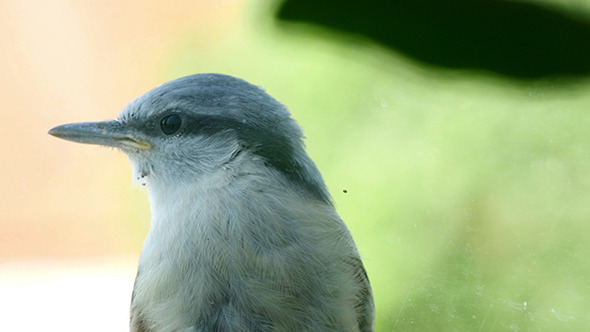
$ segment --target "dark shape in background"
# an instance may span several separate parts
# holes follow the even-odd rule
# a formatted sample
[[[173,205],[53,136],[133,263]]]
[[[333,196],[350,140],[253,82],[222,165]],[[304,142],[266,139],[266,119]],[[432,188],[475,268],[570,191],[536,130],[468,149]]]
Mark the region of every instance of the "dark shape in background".
[[[532,4],[494,0],[376,0],[354,1],[330,0],[285,0],[277,14],[279,20],[308,22],[351,33],[363,35],[408,56],[429,64],[453,68],[482,69],[520,78],[538,78],[548,76],[581,76],[590,74],[590,22],[570,17],[558,12]]]

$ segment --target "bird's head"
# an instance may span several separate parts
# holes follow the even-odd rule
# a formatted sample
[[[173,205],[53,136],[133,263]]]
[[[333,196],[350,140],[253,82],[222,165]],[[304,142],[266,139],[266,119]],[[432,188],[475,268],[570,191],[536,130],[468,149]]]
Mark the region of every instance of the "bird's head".
[[[249,163],[250,167],[267,167],[277,172],[304,195],[326,202],[330,201],[329,195],[315,166],[304,150],[301,130],[292,118],[286,108],[258,87],[231,76],[216,74],[197,74],[173,80],[149,91],[132,102],[121,112],[118,119],[110,121],[73,123],[58,126],[48,131],[51,135],[75,142],[115,147],[127,154],[134,168],[134,176],[144,183],[167,186],[196,183],[244,163]]]

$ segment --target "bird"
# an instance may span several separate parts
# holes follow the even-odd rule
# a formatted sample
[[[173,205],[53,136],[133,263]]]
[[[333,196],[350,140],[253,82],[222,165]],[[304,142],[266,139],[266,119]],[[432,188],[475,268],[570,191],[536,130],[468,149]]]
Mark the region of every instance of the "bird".
[[[131,164],[135,182],[145,186],[150,204],[151,222],[139,259],[131,300],[129,329],[133,332],[182,331],[374,331],[374,300],[368,277],[356,245],[349,230],[336,211],[332,198],[317,167],[305,151],[302,131],[285,106],[272,97],[262,88],[230,75],[203,72],[179,78],[156,87],[129,103],[115,120],[63,124],[50,129],[49,134],[69,141],[111,147],[126,153]]]

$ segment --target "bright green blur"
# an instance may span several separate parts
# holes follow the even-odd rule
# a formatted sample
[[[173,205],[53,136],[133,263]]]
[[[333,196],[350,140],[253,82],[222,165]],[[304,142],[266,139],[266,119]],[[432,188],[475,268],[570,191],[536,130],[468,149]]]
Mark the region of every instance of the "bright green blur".
[[[240,25],[216,42],[199,43],[190,33],[171,54],[168,67],[162,74],[162,81],[197,72],[223,72],[265,87],[269,93],[287,105],[306,133],[308,149],[327,181],[342,217],[350,227],[363,256],[374,290],[377,309],[377,331],[581,331],[590,329],[590,135],[590,80],[518,81],[482,72],[454,71],[428,67],[366,41],[304,26],[274,24],[269,6],[249,9]]]

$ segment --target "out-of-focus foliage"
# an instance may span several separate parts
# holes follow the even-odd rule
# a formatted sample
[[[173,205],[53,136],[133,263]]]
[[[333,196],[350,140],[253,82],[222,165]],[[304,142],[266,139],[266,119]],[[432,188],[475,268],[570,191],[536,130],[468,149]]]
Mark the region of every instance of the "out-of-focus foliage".
[[[500,0],[445,0],[441,1],[421,0],[364,0],[361,7],[357,2],[333,0],[284,0],[277,14],[280,19],[289,22],[307,22],[335,29],[341,32],[358,34],[420,61],[449,68],[460,68],[481,69],[516,77],[537,78],[549,75],[588,75],[590,71],[590,48],[586,47],[590,42],[590,15],[583,15],[584,10],[578,10],[573,6],[560,6],[543,3],[539,0],[520,1]]]
[[[199,45],[188,33],[184,43],[172,55],[162,80],[196,72],[221,72],[239,76],[264,87],[288,107],[305,130],[309,152],[326,178],[340,213],[353,232],[374,288],[377,312],[377,331],[581,331],[590,329],[590,202],[590,78],[515,79],[482,71],[456,70],[428,66],[360,38],[306,25],[278,24],[270,18],[273,8],[252,4],[251,12],[231,39],[215,45]]]

